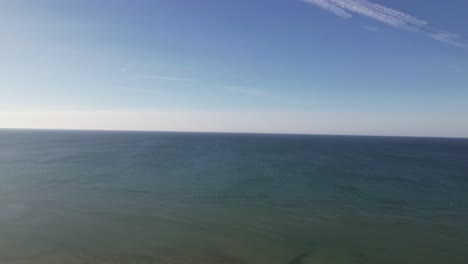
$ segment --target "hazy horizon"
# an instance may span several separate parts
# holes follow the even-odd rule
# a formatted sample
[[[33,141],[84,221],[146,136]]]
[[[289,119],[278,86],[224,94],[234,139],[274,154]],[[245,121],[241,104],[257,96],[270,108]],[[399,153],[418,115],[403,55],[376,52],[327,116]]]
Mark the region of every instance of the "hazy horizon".
[[[260,114],[231,112],[218,113],[190,112],[142,112],[138,111],[132,112],[95,111],[72,111],[36,112],[32,114],[28,112],[6,112],[0,112],[0,120],[6,120],[12,116],[20,116],[11,122],[11,126],[4,126],[0,128],[10,129],[75,130],[118,131],[180,132],[232,133],[286,134],[315,135],[387,136],[467,138],[468,133],[463,134],[464,130],[459,130],[455,133],[449,134],[446,129],[450,126],[444,126],[432,131],[424,131],[424,122],[428,122],[430,118],[423,120],[416,120],[409,117],[405,120],[406,123],[419,122],[419,128],[409,132],[407,128],[403,134],[404,123],[393,127],[392,130],[378,127],[387,121],[381,119],[380,121],[367,118],[358,120],[361,126],[365,125],[375,128],[367,133],[362,133],[359,126],[354,128],[349,125],[350,121],[329,113],[320,113],[316,114],[308,113],[264,113]],[[300,124],[298,129],[298,120],[315,117],[315,121],[306,126]],[[348,114],[350,119],[356,116]],[[122,119],[128,122],[123,124]],[[55,123],[59,125],[50,125]]]

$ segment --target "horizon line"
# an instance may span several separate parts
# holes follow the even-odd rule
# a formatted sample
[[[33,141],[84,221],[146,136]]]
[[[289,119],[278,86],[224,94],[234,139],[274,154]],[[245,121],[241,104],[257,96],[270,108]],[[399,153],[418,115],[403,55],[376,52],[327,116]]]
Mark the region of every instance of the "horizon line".
[[[142,130],[120,129],[117,130],[113,129],[90,129],[82,128],[84,129],[54,128],[24,128],[4,127],[0,127],[0,131],[3,130],[20,130],[24,131],[28,130],[45,131],[65,131],[74,132],[72,131],[81,132],[123,132],[146,133],[179,133],[214,134],[233,134],[256,135],[274,135],[307,136],[330,136],[353,137],[374,137],[397,138],[410,138],[433,139],[464,139],[468,140],[468,137],[452,136],[422,136],[400,135],[389,135],[367,134],[337,134],[331,133],[327,134],[315,133],[293,133],[271,132],[241,132],[231,131],[233,132],[225,131],[198,131],[176,130]]]

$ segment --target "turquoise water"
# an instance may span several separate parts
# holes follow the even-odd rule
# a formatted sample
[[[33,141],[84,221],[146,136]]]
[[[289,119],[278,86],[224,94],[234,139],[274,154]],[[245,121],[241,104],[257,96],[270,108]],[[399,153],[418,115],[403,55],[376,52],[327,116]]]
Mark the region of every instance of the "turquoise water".
[[[269,135],[182,133],[0,130],[0,263],[48,264],[69,263],[126,263],[273,264],[410,263],[468,263],[468,139]]]

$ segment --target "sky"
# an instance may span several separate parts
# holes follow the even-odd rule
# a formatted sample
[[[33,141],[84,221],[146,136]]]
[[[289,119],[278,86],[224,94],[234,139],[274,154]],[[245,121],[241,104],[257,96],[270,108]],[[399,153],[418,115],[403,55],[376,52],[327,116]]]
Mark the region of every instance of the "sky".
[[[464,0],[235,0],[141,0],[137,1],[105,0],[0,0],[0,128],[33,128],[192,131],[421,136],[468,137],[468,2]]]

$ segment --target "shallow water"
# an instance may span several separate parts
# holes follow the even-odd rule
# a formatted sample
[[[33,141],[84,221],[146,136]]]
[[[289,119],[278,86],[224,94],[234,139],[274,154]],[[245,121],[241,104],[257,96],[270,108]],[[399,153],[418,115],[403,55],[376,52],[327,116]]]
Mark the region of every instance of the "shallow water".
[[[0,263],[39,264],[72,263],[125,263],[274,264],[409,263],[468,263],[468,139],[266,135],[186,133],[0,130]]]

